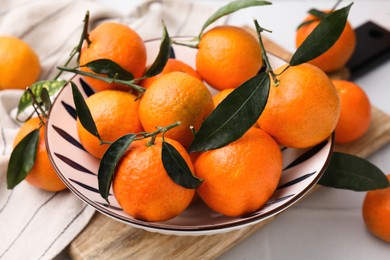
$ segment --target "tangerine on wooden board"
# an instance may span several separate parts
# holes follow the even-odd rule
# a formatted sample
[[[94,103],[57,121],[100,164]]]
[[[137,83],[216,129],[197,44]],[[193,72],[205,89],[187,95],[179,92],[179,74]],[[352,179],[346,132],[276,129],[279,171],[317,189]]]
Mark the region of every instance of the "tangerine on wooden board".
[[[144,72],[146,64],[146,47],[141,37],[136,32],[126,25],[112,22],[107,22],[99,25],[92,30],[89,35],[90,44],[85,43],[80,53],[80,69],[84,71],[93,72],[83,65],[89,62],[100,59],[109,59],[120,65],[124,69],[132,73],[135,79],[141,77]],[[129,90],[128,87],[115,83],[109,83],[89,77],[85,77],[86,80],[95,90],[100,91],[108,89]]]
[[[251,128],[243,137],[223,147],[201,153],[194,164],[196,176],[205,180],[197,190],[199,195],[208,206],[215,211],[228,216],[239,216],[251,213],[257,210],[266,203],[275,190],[280,179],[282,168],[282,156],[278,145],[273,138],[264,131],[257,128]]]
[[[172,72],[162,76],[158,79],[147,89],[142,98],[139,109],[140,119],[143,127],[147,132],[151,132],[155,131],[157,127],[166,126],[179,121],[181,122],[180,126],[174,128],[168,131],[165,136],[175,140],[182,144],[184,147],[188,147],[194,138],[194,135],[189,126],[193,126],[195,130],[199,129],[203,121],[214,108],[212,97],[209,91],[202,81],[186,73],[180,72]]]
[[[384,241],[390,243],[390,187],[387,188],[375,190],[367,192],[363,203],[362,212],[365,224],[368,229],[371,233]],[[388,174],[386,179],[390,180],[390,174]]]
[[[153,144],[149,144],[150,139],[134,140],[129,148],[118,163],[113,180],[113,188],[114,194],[118,202],[125,212],[137,219],[148,221],[166,221],[178,215],[186,209],[194,197],[195,190],[185,188],[175,183],[168,175],[163,165],[161,157],[162,143],[162,137],[157,137]],[[192,163],[188,154],[181,144],[176,141],[165,137],[164,140],[173,146],[181,155],[186,162],[192,172],[194,172]]]
[[[340,112],[340,103],[338,94],[336,89],[326,74],[318,68],[310,64],[305,63],[300,65],[290,67],[277,77],[279,81],[279,86],[275,85],[275,82],[271,79],[270,93],[265,108],[258,121],[259,126],[268,133],[275,138],[280,145],[295,148],[305,148],[313,146],[321,142],[330,136],[336,127]],[[277,75],[284,70],[286,66],[283,66],[275,71]]]
[[[321,55],[314,59],[308,62],[320,68],[325,72],[332,72],[343,68],[348,61],[351,57],[355,49],[356,45],[356,37],[355,33],[348,20],[342,33],[338,39],[333,46]],[[296,33],[296,47],[298,48],[319,23],[320,19],[312,15],[308,15],[304,20],[304,21],[314,20],[314,21],[299,28]]]
[[[260,46],[256,38],[244,29],[239,27],[226,25],[216,27],[203,34],[200,40],[196,60],[196,69],[205,81],[214,88],[221,90],[228,88],[235,88],[256,75],[262,66],[262,54]]]
[[[371,105],[368,97],[362,88],[361,88],[356,84],[352,82],[344,80],[334,80],[332,81],[336,88],[340,97],[341,110],[339,119],[335,131],[335,139],[336,143],[346,143],[354,141],[363,136],[367,131],[371,122]]]
[[[131,94],[132,93],[116,90],[105,90],[103,91],[97,92],[89,97],[85,100],[102,140],[112,142],[123,135],[131,133],[137,134],[143,130],[139,117],[138,111],[140,102],[135,95]],[[84,148],[93,156],[100,159],[108,148],[109,144],[100,144],[99,139],[87,131],[82,125],[79,119],[77,121],[77,130],[80,141]]]
[[[43,125],[40,129],[40,133],[36,157],[34,165],[30,171],[27,175],[25,179],[29,184],[38,188],[49,191],[60,191],[66,189],[66,186],[61,180],[56,173],[50,161],[47,153],[45,140],[44,137],[45,128]],[[33,131],[39,127],[41,122],[38,117],[34,117],[25,122],[21,127],[15,137],[14,142],[14,147],[28,134]]]
[[[17,37],[7,36],[0,36],[0,90],[5,89],[24,89],[38,80],[41,70],[40,62],[38,57],[34,50],[25,42]]]
[[[148,78],[145,79],[141,81],[140,85],[145,88],[148,88],[152,83],[163,75],[172,72],[176,71],[180,71],[186,73],[199,79],[199,80],[203,80],[202,79],[198,72],[189,65],[179,60],[171,58],[169,58],[163,70],[158,75]]]

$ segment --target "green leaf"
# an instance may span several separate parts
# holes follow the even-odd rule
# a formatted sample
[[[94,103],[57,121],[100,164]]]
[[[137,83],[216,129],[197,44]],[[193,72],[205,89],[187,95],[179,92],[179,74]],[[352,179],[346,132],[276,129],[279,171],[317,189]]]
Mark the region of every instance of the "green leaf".
[[[195,189],[199,187],[204,180],[200,179],[193,175],[189,167],[186,162],[175,148],[175,147],[170,144],[166,142],[163,142],[162,147],[162,160],[164,167],[167,172],[169,176],[174,182],[183,187],[189,189]]]
[[[22,181],[27,175],[33,167],[35,162],[36,156],[40,135],[40,130],[36,129],[24,137],[16,146],[13,150],[11,154],[8,166],[7,173],[7,185],[8,189],[12,189]]]
[[[136,136],[135,134],[128,134],[119,138],[109,146],[109,147],[102,157],[98,171],[98,182],[100,195],[108,202],[108,197],[110,188],[114,174],[116,166],[118,162],[124,153],[132,143]]]
[[[74,52],[74,53],[78,53],[77,61],[78,63],[80,61],[80,57],[81,51],[83,45],[84,39],[88,45],[88,47],[90,46],[91,42],[89,38],[89,34],[88,30],[89,26],[89,19],[90,15],[89,10],[87,10],[83,21],[83,29],[78,45],[75,47]],[[72,57],[73,56],[73,52],[70,56]]]
[[[80,122],[85,129],[93,135],[100,139],[101,139],[99,134],[97,128],[90,111],[83,97],[75,83],[71,81],[72,90],[74,103],[76,108],[77,114],[80,121]]]
[[[254,6],[269,5],[273,3],[267,1],[251,0],[237,0],[232,2],[231,2],[217,10],[214,14],[212,14],[204,24],[199,35],[199,39],[202,34],[206,27],[207,27],[214,22],[220,18],[224,16],[245,8]]]
[[[153,63],[146,72],[144,76],[147,77],[152,77],[160,73],[164,68],[170,56],[171,50],[171,40],[169,36],[168,32],[164,23],[163,24],[163,31],[162,40],[160,46],[159,52],[154,62]]]
[[[83,67],[87,67],[94,72],[98,74],[102,74],[106,75],[110,78],[114,78],[122,80],[133,80],[134,78],[133,74],[123,68],[118,64],[111,60],[107,59],[99,59],[86,63],[87,64],[80,66]]]
[[[49,94],[46,88],[43,88],[40,95],[42,101],[45,109],[45,111],[49,111],[51,107],[51,102]]]
[[[320,19],[311,19],[306,21],[305,21],[300,24],[297,28],[297,30],[304,26],[305,26],[319,20]]]
[[[310,14],[316,17],[321,19],[324,18],[326,18],[324,17],[328,14],[324,12],[317,9],[311,9],[307,12]]]
[[[314,16],[315,18],[302,22],[297,28],[297,30],[302,27],[312,23],[316,21],[318,21],[324,18],[324,17],[328,14],[324,12],[316,9],[311,9],[307,12],[310,14]]]
[[[317,26],[294,53],[290,62],[290,66],[295,66],[309,61],[319,56],[333,46],[340,36],[344,29],[347,21],[348,16],[352,3],[351,4],[343,8],[329,14],[325,16]]]
[[[263,72],[245,82],[226,97],[205,120],[197,133],[192,143],[189,148],[189,152],[205,151],[221,147],[230,143],[240,138],[248,129],[254,125],[264,109],[265,106],[268,99],[270,84],[270,80],[268,74]]]
[[[357,191],[365,191],[385,188],[389,187],[389,182],[384,173],[374,165],[365,159],[352,155],[336,152],[332,156],[329,166],[321,178],[318,183],[324,186],[342,189],[347,189]]]
[[[65,84],[67,82],[64,80],[58,81],[60,80],[47,80],[43,81],[37,82],[30,86],[31,90],[38,102],[42,102],[41,95],[42,89],[46,89],[48,93],[49,96],[51,96],[58,92]],[[33,103],[30,93],[26,90],[23,94],[19,101],[17,114],[17,118],[26,108],[30,107]]]

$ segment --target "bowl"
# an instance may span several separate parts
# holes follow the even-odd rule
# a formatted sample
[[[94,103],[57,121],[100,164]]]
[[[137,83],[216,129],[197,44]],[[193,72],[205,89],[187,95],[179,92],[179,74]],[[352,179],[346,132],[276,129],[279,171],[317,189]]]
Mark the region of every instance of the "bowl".
[[[49,157],[58,175],[71,191],[80,199],[100,212],[116,220],[148,231],[174,235],[209,235],[231,231],[259,223],[286,210],[304,197],[316,184],[324,172],[330,160],[334,145],[333,136],[316,146],[308,149],[296,149],[281,147],[283,158],[283,170],[278,187],[272,196],[264,206],[251,214],[239,217],[228,217],[215,212],[210,209],[200,200],[195,201],[180,215],[168,221],[162,222],[148,222],[135,219],[123,211],[110,190],[109,204],[99,195],[97,174],[100,161],[86,152],[80,143],[78,137],[76,123],[77,116],[73,101],[71,88],[69,84],[63,88],[54,101],[46,126],[46,140]],[[183,46],[173,45],[173,53],[176,58],[194,67],[196,50]],[[148,55],[148,65],[152,62],[157,54],[160,43],[159,39],[145,41]],[[81,77],[76,77],[74,81],[85,98],[94,92]],[[275,69],[286,62],[275,56],[269,55],[269,60]],[[210,89],[213,95],[218,91]]]

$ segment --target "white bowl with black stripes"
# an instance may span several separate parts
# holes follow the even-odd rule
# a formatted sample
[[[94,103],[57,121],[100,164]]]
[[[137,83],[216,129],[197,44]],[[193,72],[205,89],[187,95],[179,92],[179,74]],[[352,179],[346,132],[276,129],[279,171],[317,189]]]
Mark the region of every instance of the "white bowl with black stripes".
[[[61,179],[76,196],[100,212],[114,219],[130,225],[150,231],[166,234],[183,235],[208,235],[231,231],[261,222],[284,211],[304,197],[316,184],[327,167],[333,151],[333,138],[331,137],[315,147],[304,149],[281,148],[283,156],[283,172],[277,189],[269,200],[263,207],[249,215],[238,217],[227,217],[213,211],[199,200],[192,204],[180,215],[168,221],[162,222],[147,222],[135,219],[124,212],[121,208],[113,195],[111,190],[109,198],[110,205],[99,195],[97,175],[99,164],[99,160],[88,154],[79,142],[76,124],[76,115],[70,86],[66,86],[58,95],[52,107],[46,127],[46,138],[49,157],[56,171]],[[195,63],[195,50],[187,47],[174,45],[172,50],[175,57],[194,67]],[[148,65],[153,61],[158,52],[160,40],[151,40],[146,42],[148,54]],[[82,78],[76,77],[74,81],[85,98],[94,92]],[[285,63],[275,56],[269,55],[270,63],[276,68]],[[214,95],[216,90],[211,90]]]

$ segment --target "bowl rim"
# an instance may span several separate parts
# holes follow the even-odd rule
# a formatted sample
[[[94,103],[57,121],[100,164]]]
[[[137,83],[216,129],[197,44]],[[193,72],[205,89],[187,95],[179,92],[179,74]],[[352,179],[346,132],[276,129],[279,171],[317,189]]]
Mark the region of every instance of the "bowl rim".
[[[199,232],[199,235],[204,235],[201,231],[214,231],[223,232],[223,230],[239,229],[245,226],[255,224],[261,222],[286,210],[293,205],[297,203],[302,199],[303,199],[308,192],[313,189],[325,172],[330,162],[334,149],[334,132],[330,138],[330,147],[327,158],[320,171],[312,182],[301,191],[295,195],[295,198],[285,203],[278,206],[264,214],[251,216],[241,220],[243,221],[218,224],[213,224],[197,226],[168,226],[164,224],[159,224],[164,222],[149,222],[136,219],[128,219],[120,215],[108,210],[107,205],[99,205],[81,192],[70,183],[64,176],[62,172],[55,163],[50,152],[48,153],[50,161],[55,169],[57,174],[66,185],[71,192],[84,202],[93,207],[98,211],[103,214],[118,221],[141,228],[151,229],[155,230],[177,232]],[[49,152],[50,150],[50,145],[46,145]],[[49,126],[49,119],[48,122],[45,127]],[[47,143],[46,133],[45,130],[45,138]]]

